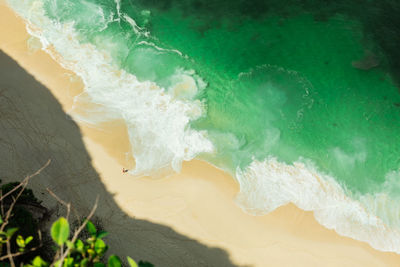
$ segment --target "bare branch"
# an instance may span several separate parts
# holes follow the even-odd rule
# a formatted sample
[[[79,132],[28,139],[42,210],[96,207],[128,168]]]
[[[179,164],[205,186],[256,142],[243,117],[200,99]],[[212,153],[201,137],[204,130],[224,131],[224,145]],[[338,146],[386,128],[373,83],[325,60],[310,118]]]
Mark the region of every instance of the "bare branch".
[[[8,253],[8,249],[7,251],[7,255],[0,257],[0,261],[4,260],[11,257],[15,257],[14,258],[25,254],[39,249],[39,248],[43,246],[42,237],[42,233],[39,229],[38,231],[39,242],[39,246],[32,248],[26,251],[19,252],[13,253]],[[9,243],[9,239],[7,242]]]
[[[8,196],[15,192],[19,189],[21,189],[18,193],[16,197],[12,197],[12,202],[6,213],[6,215],[0,228],[0,231],[4,231],[5,227],[8,225],[10,217],[11,217],[11,213],[18,200],[24,191],[27,185],[28,185],[29,179],[41,173],[41,171],[47,167],[50,164],[51,160],[49,159],[40,169],[31,175],[27,176],[19,185],[15,187],[7,193],[3,195],[1,191],[1,195],[0,198],[1,206],[1,210],[2,214],[4,214],[3,205],[3,200]],[[1,260],[8,258],[10,263],[11,267],[15,267],[15,263],[13,258],[16,256],[19,256],[20,252],[18,253],[11,253],[11,250],[10,237],[8,237],[6,243],[7,255],[0,257],[0,261]],[[39,235],[41,241],[41,234],[39,230]]]
[[[52,196],[60,203],[65,206],[66,206],[67,210],[67,213],[66,218],[68,222],[69,218],[71,207],[71,203],[68,203],[64,201],[60,198],[52,191],[48,188],[45,189],[49,192],[49,194]],[[64,251],[64,245],[62,244],[60,248],[60,255],[63,255]],[[55,257],[56,259],[58,255],[56,253]]]
[[[71,241],[74,243],[78,237],[78,236],[80,233],[85,227],[88,222],[93,216],[97,208],[99,199],[99,195],[98,197],[97,195],[95,203],[91,211],[87,217],[78,229],[79,230],[76,230]]]
[[[0,228],[0,231],[4,231],[5,228],[9,221],[9,219],[11,215],[11,213],[20,196],[21,196],[27,185],[27,183],[24,183],[22,188],[16,197],[17,198],[13,198],[13,201],[10,206],[6,214],[6,216],[3,223]]]
[[[48,188],[45,189],[50,193],[51,197],[52,196],[60,203],[65,206],[66,206],[67,210],[67,212],[66,219],[68,220],[70,213],[71,207],[71,203],[68,203],[59,198],[55,193]]]
[[[65,206],[67,209],[67,213],[66,217],[68,221],[68,219],[70,214],[71,209],[72,210],[75,216],[75,218],[79,223],[81,222],[79,217],[78,213],[71,203],[68,203],[64,201],[55,194],[51,189],[47,188],[46,189],[49,193],[52,196],[61,204]]]
[[[4,214],[4,208],[3,201],[0,201],[0,209],[1,215],[3,218]],[[0,191],[0,197],[4,196],[3,195],[1,188]]]
[[[15,265],[11,251],[10,239],[8,236],[6,244],[7,251],[7,255],[6,256],[9,260],[11,267],[15,267]]]
[[[32,174],[26,177],[25,178],[19,185],[14,188],[4,195],[1,196],[0,201],[1,201],[9,195],[16,191],[19,188],[23,186],[23,184],[28,183],[29,179],[30,179],[35,176],[39,174],[50,164],[51,160],[50,158],[39,170]]]
[[[67,206],[71,203],[68,203],[59,198],[55,193],[48,188],[45,189],[59,202],[63,205],[66,206]]]
[[[22,252],[13,253],[5,255],[0,257],[0,261],[4,260],[10,257],[10,256],[15,258],[16,257],[29,253],[35,251],[41,247],[42,246],[38,246],[33,248],[32,248],[26,251]]]
[[[42,234],[39,228],[38,233],[39,240],[40,244],[39,242],[39,247],[43,245],[42,236]]]
[[[88,222],[93,216],[97,208],[99,199],[99,195],[98,197],[97,195],[95,203],[91,211],[87,217],[77,230],[75,231],[72,240],[71,238],[71,243],[75,243],[79,235],[83,230]],[[64,259],[69,253],[70,251],[70,247],[66,248],[68,249],[62,254],[59,264],[60,262],[60,267],[62,266]],[[54,262],[49,266],[52,267],[54,266]]]

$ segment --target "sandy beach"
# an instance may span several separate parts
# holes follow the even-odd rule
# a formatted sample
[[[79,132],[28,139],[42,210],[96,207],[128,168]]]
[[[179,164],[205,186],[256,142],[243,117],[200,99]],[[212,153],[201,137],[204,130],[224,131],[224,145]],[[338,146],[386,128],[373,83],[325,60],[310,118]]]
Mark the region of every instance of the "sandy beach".
[[[57,214],[62,215],[64,210],[46,193],[46,186],[63,199],[72,202],[77,213],[84,214],[91,208],[97,195],[101,198],[96,215],[105,229],[111,233],[106,239],[113,252],[123,257],[127,255],[139,260],[147,260],[158,266],[400,266],[400,255],[373,250],[368,244],[340,236],[332,230],[328,230],[317,223],[311,212],[305,212],[292,205],[282,207],[265,216],[252,216],[243,212],[234,202],[235,196],[239,189],[234,179],[220,170],[198,160],[184,163],[181,173],[158,179],[147,177],[137,178],[121,173],[122,168],[131,166],[133,160],[129,153],[130,148],[125,127],[120,121],[95,126],[72,120],[70,114],[72,110],[77,115],[91,103],[74,103],[74,96],[82,92],[83,84],[75,74],[63,68],[38,46],[38,41],[28,36],[23,23],[6,5],[4,1],[0,1],[0,120],[0,166],[2,170],[1,179],[7,181],[22,179],[26,174],[34,172],[50,158],[53,162],[40,176],[35,178],[30,185],[44,204]]]

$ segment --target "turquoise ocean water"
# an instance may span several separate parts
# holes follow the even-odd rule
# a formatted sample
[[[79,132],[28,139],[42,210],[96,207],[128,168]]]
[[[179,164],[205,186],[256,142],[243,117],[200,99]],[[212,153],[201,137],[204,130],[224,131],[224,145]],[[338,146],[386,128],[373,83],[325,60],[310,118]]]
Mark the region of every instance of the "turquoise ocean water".
[[[26,20],[30,33],[41,41],[48,53],[61,55],[60,63],[79,74],[85,83],[85,93],[76,99],[85,99],[97,104],[97,110],[88,110],[83,119],[92,123],[121,119],[126,122],[136,163],[132,174],[152,174],[165,169],[179,171],[182,161],[197,158],[205,160],[233,175],[240,185],[237,203],[250,214],[263,214],[290,202],[305,210],[312,210],[320,223],[344,235],[365,241],[380,250],[400,252],[400,15],[400,5],[397,1],[381,0],[334,1],[218,0],[8,0],[10,6]]]

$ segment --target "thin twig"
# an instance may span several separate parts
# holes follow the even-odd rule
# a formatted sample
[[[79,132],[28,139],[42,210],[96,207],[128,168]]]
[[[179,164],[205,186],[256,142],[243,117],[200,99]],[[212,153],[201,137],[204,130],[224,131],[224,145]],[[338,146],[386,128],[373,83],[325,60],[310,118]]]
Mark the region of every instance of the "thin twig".
[[[4,231],[5,228],[9,221],[8,221],[11,215],[11,213],[20,196],[21,196],[27,185],[28,185],[29,179],[41,173],[41,171],[47,167],[50,164],[51,160],[49,159],[40,169],[31,175],[27,176],[21,183],[6,194],[4,195],[0,198],[0,203],[6,197],[14,192],[19,188],[22,187],[22,188],[17,195],[16,198],[13,198],[13,201],[10,206],[3,221],[3,223],[0,228],[0,231]]]
[[[66,218],[68,222],[69,219],[70,211],[71,207],[71,203],[68,203],[64,201],[60,198],[52,191],[48,188],[46,188],[46,189],[53,198],[54,198],[60,203],[67,208],[67,213]],[[63,255],[64,249],[64,244],[62,244],[60,248],[60,251],[56,251],[58,252],[55,254],[53,262],[56,258],[58,258],[58,253],[60,253],[60,255]]]
[[[0,209],[1,215],[3,218],[4,214],[4,208],[3,201],[0,201]],[[0,190],[0,197],[4,196],[3,195],[3,193],[1,189]]]
[[[39,174],[50,164],[51,160],[50,158],[39,170],[32,174],[26,177],[25,178],[21,183],[10,191],[6,193],[7,194],[1,196],[0,201],[1,201],[9,195],[16,191],[16,190],[22,186],[23,186],[23,184],[28,182],[31,178]]]
[[[68,220],[69,218],[71,206],[71,203],[68,203],[64,201],[60,198],[52,191],[48,188],[45,189],[50,193],[51,197],[52,196],[59,202],[63,205],[66,206],[67,210],[67,212],[66,219]]]
[[[52,196],[60,203],[65,206],[66,206],[67,210],[67,217],[66,215],[67,220],[68,220],[70,213],[71,209],[75,215],[77,222],[78,220],[80,224],[80,219],[78,214],[76,210],[72,205],[71,203],[68,203],[64,201],[56,195],[53,191],[48,188],[45,189],[49,192],[49,194]]]
[[[68,203],[67,203],[61,199],[52,191],[48,188],[45,189],[59,202],[63,205],[67,206],[70,204]]]
[[[42,246],[39,246],[32,248],[26,251],[22,252],[13,253],[3,256],[0,257],[0,261],[5,260],[5,259],[10,257],[10,256],[15,258],[16,257],[29,253],[35,251],[41,247]]]
[[[7,255],[6,255],[9,260],[11,267],[15,267],[15,265],[12,254],[11,253],[10,237],[8,237],[7,240],[6,245],[7,251]]]
[[[9,208],[6,213],[6,215],[0,228],[0,231],[4,231],[5,227],[8,225],[12,210],[28,184],[30,178],[31,178],[39,174],[45,168],[50,164],[51,160],[49,159],[40,169],[31,175],[28,176],[17,186],[4,195],[1,194],[0,201],[3,204],[3,200],[8,196],[15,192],[20,188],[21,188],[16,197],[12,197],[12,202]],[[10,259],[9,260],[11,267],[15,267],[15,263],[13,258],[15,255],[11,251],[10,237],[7,237],[6,245],[7,253],[8,254],[3,257]],[[3,205],[2,207],[2,214],[3,212]],[[41,235],[40,233],[40,237],[41,239]]]
[[[88,222],[93,216],[98,205],[99,196],[97,196],[96,199],[95,203],[91,211],[87,217],[81,225],[74,233],[72,240],[71,238],[71,243],[75,243],[79,235],[83,230]],[[69,254],[70,250],[70,247],[68,247],[66,251],[63,253],[59,262],[59,266],[61,267],[63,263],[65,257]],[[54,262],[49,266],[52,267],[54,266]]]
[[[4,230],[7,225],[9,221],[9,219],[11,215],[11,213],[20,196],[21,196],[27,185],[27,182],[25,182],[22,188],[16,197],[17,198],[13,198],[13,201],[10,206],[6,214],[6,216],[3,223],[0,228],[0,231],[4,231]]]
[[[98,197],[97,195],[95,203],[91,211],[87,217],[78,229],[79,230],[75,231],[74,235],[71,241],[74,243],[78,237],[78,236],[80,233],[85,227],[88,222],[93,216],[97,208],[99,199],[99,195]]]

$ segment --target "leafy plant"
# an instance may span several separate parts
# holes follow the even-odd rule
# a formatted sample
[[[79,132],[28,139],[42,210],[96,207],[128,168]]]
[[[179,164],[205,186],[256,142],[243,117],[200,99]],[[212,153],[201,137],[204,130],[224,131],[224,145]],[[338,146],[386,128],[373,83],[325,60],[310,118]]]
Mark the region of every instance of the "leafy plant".
[[[68,221],[62,217],[55,222],[53,224],[51,228],[51,235],[53,240],[59,247],[58,252],[62,251],[63,246],[68,247],[64,255],[60,254],[61,258],[55,261],[55,265],[65,267],[74,267],[78,266],[83,267],[91,266],[96,267],[122,267],[121,259],[115,255],[110,255],[107,261],[107,265],[102,262],[104,255],[108,249],[108,247],[102,239],[108,233],[104,231],[97,231],[95,225],[90,221],[86,221],[86,230],[90,233],[90,237],[85,240],[77,239],[68,239],[70,227]],[[49,267],[51,263],[45,262],[39,255],[29,264],[23,265],[26,267]],[[140,261],[138,265],[132,258],[127,257],[127,261],[130,267],[152,267],[153,265],[147,262]]]
[[[109,246],[104,242],[103,238],[107,236],[108,232],[102,230],[98,230],[90,220],[94,213],[97,207],[97,200],[92,210],[85,221],[72,232],[68,218],[71,205],[59,199],[53,192],[49,191],[59,202],[67,207],[67,216],[58,218],[52,225],[50,231],[50,235],[56,246],[53,260],[45,260],[38,254],[34,255],[34,258],[28,261],[29,263],[20,260],[24,255],[38,250],[43,244],[40,230],[37,235],[25,235],[26,231],[27,222],[31,222],[31,226],[37,230],[37,224],[34,224],[31,214],[21,212],[22,223],[16,223],[17,219],[13,221],[15,208],[16,203],[23,198],[24,203],[40,203],[34,196],[32,191],[26,189],[29,179],[40,173],[50,162],[49,160],[41,169],[34,174],[25,178],[21,183],[11,183],[2,187],[3,190],[0,199],[0,205],[3,206],[6,201],[9,209],[5,212],[0,209],[0,267],[15,267],[17,261],[19,266],[31,267],[122,267],[121,259],[115,255],[110,255],[106,261],[104,258]],[[151,263],[141,261],[137,263],[131,258],[127,256],[127,261],[130,267],[154,267]],[[80,234],[85,228],[89,235],[87,238],[80,238]]]
[[[62,245],[67,241],[69,234],[70,229],[69,228],[69,224],[67,220],[63,217],[61,217],[55,222],[53,224],[51,228],[51,236],[57,245],[61,246]]]

